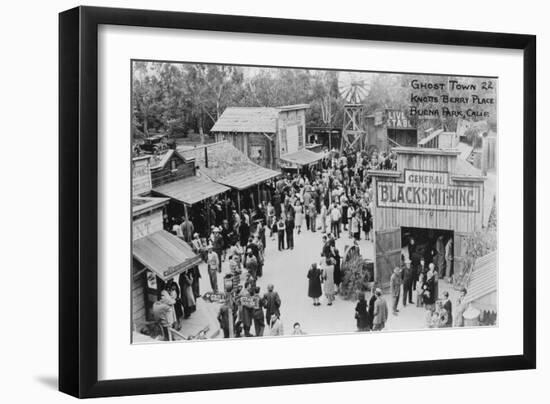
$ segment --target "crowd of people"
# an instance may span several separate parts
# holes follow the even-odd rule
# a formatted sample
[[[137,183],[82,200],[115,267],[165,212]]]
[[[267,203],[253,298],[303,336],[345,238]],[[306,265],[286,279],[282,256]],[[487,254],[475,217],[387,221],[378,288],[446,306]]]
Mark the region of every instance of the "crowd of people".
[[[326,152],[321,166],[304,173],[286,174],[270,183],[265,198],[256,205],[239,211],[232,202],[213,202],[209,228],[205,229],[204,220],[165,218],[165,228],[190,244],[195,252],[200,255],[205,263],[212,293],[226,295],[217,317],[225,337],[276,335],[284,335],[283,323],[280,318],[281,298],[271,283],[264,294],[257,282],[263,275],[266,256],[266,238],[276,239],[278,251],[293,250],[303,232],[321,232],[323,242],[318,263],[313,263],[307,272],[308,294],[316,307],[321,306],[322,295],[328,306],[332,305],[342,279],[342,258],[335,241],[345,236],[351,240],[352,248],[359,252],[358,240],[370,240],[372,228],[373,191],[368,170],[396,170],[396,161],[393,153],[338,153]],[[430,326],[434,326],[435,315],[445,319],[445,326],[452,326],[452,306],[449,300],[439,301],[437,287],[442,266],[435,261],[424,267],[424,260],[419,261],[411,246],[409,255],[403,259],[403,268],[396,268],[390,282],[391,312],[397,316],[400,294],[403,306],[408,303],[423,307],[429,312]],[[179,281],[169,283],[159,296],[159,306],[172,308],[173,314],[163,325],[171,324],[176,327],[194,312],[197,298],[201,296],[199,289],[200,272],[198,267],[181,275]],[[383,330],[387,321],[389,310],[381,289],[374,285],[367,300],[365,293],[359,293],[355,314],[358,331]],[[304,334],[297,322],[292,329],[292,334]],[[455,314],[462,309],[456,307]]]

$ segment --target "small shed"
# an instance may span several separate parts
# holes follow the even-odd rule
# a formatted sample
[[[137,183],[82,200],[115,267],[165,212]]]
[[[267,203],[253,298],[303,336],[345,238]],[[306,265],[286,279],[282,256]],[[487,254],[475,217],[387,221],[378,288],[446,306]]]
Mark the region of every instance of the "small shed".
[[[280,156],[305,148],[306,141],[305,136],[305,114],[309,104],[299,104],[277,107],[227,107],[211,129],[211,133],[215,136],[216,142],[228,141],[255,163],[261,166],[274,169],[279,168],[279,160]]]
[[[367,142],[370,151],[378,150],[379,151],[387,151],[394,147],[416,147],[418,143],[418,130],[416,126],[402,110],[394,109],[377,110],[374,114],[366,116]]]
[[[467,284],[467,293],[464,299],[464,303],[478,310],[480,314],[478,321],[482,325],[493,325],[497,323],[498,303],[498,282],[497,259],[497,251],[494,251],[477,259],[475,263]]]
[[[195,175],[195,162],[191,159],[186,159],[174,149],[170,149],[163,153],[151,156],[150,164],[151,178],[153,188],[185,178],[192,177]]]

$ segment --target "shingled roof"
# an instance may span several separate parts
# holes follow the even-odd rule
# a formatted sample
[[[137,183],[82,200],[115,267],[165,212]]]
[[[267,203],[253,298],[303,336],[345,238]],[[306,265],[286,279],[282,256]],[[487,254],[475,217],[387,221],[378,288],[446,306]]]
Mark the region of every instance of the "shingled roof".
[[[477,259],[467,288],[467,294],[464,300],[464,303],[468,303],[473,302],[497,291],[498,274],[497,271],[497,252],[494,251]]]
[[[185,146],[180,146],[177,151],[186,159],[195,159],[195,163],[199,171],[218,183],[240,190],[245,189],[280,175],[280,172],[268,169],[255,164],[229,142],[219,142],[211,144],[193,147]],[[205,149],[207,150],[208,162],[208,167],[206,167],[206,162]]]
[[[277,121],[278,113],[284,111],[300,110],[309,108],[309,104],[295,104],[276,107],[227,107],[212,128],[210,132],[226,132],[249,133],[275,133],[277,130]]]
[[[277,108],[263,107],[227,107],[212,128],[210,132],[230,132],[253,133],[275,133],[277,128],[277,116],[279,111]]]

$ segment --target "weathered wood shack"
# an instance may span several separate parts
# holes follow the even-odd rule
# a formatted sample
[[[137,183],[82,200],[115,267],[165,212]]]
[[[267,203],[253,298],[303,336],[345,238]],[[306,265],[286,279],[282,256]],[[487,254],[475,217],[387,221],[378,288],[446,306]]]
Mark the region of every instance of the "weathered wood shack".
[[[381,151],[387,151],[394,147],[416,147],[418,142],[418,131],[416,127],[406,115],[403,111],[394,109],[378,110],[374,114],[366,116],[367,143],[370,151],[376,150]]]
[[[454,261],[454,273],[460,272],[463,266],[466,244],[466,237],[483,228],[484,218],[487,213],[484,202],[484,188],[485,178],[478,169],[459,158],[460,152],[456,150],[449,150],[422,148],[408,148],[402,147],[393,149],[397,156],[397,170],[384,170],[368,171],[373,178],[373,225],[376,257],[375,262],[375,280],[384,286],[388,285],[393,268],[401,266],[405,231],[413,236],[427,230],[431,234],[441,234],[445,236],[445,242],[452,238]]]
[[[299,104],[279,107],[227,107],[210,131],[215,137],[216,142],[228,141],[255,163],[264,167],[275,169],[279,168],[279,160],[281,156],[298,151],[305,148],[306,139],[305,114],[309,104]]]

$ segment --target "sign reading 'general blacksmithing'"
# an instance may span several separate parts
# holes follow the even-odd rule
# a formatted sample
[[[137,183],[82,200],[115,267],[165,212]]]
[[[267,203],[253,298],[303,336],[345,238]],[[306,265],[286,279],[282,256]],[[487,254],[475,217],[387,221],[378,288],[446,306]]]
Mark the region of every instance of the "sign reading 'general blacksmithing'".
[[[481,191],[479,186],[473,186],[451,185],[448,173],[405,169],[403,182],[377,180],[376,198],[378,207],[419,209],[466,212],[480,212]]]

